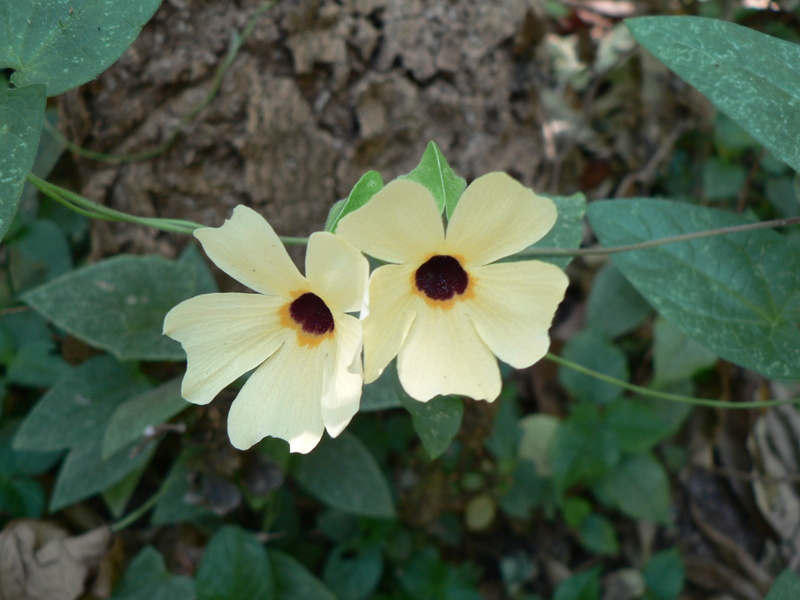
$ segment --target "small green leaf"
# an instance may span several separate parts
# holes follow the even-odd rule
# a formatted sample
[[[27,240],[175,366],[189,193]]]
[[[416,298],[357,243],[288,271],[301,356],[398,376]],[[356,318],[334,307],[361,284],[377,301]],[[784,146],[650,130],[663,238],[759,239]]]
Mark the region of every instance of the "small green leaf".
[[[396,362],[392,361],[386,368],[377,380],[364,386],[359,409],[362,413],[401,407],[403,404],[402,399],[405,394],[399,383],[396,368]]]
[[[795,600],[800,597],[800,579],[791,569],[786,569],[777,577],[765,600]]]
[[[190,462],[194,459],[196,452],[192,447],[183,451],[173,463],[169,472],[158,491],[159,499],[151,520],[153,525],[159,525],[197,520],[216,515],[204,505],[191,503]]]
[[[732,118],[757,140],[796,171],[800,170],[800,148],[796,127],[786,125],[800,123],[800,72],[795,67],[800,61],[800,46],[755,31],[726,21],[687,16],[672,17],[659,16],[629,19],[625,22],[636,39],[657,58],[705,95],[722,111]]]
[[[33,222],[19,235],[15,235],[13,243],[9,244],[9,272],[14,289],[18,294],[29,288],[46,282],[69,271],[72,267],[71,250],[66,237],[62,230],[52,221],[40,219]]]
[[[424,152],[420,162],[413,170],[398,179],[409,179],[423,185],[432,193],[440,212],[445,211],[448,218],[450,218],[466,186],[466,180],[456,175],[447,162],[441,151],[435,142],[431,141]]]
[[[526,416],[519,420],[519,426],[522,431],[522,437],[520,441],[518,450],[519,458],[532,461],[536,466],[538,473],[544,476],[548,476],[552,474],[550,462],[550,448],[556,432],[561,424],[561,420],[551,415],[542,413],[537,413]]]
[[[339,600],[315,577],[298,561],[285,553],[272,549],[269,553],[277,589],[276,600]]]
[[[797,325],[800,320],[800,251],[773,230],[758,230],[664,245],[645,250],[615,254],[613,260],[620,270],[646,299],[667,319],[710,350],[725,359],[774,378],[800,378],[800,330]],[[685,233],[743,224],[748,222],[733,213],[675,202],[645,199],[628,199],[592,203],[588,208],[589,221],[600,240],[605,247],[621,246]]]
[[[193,294],[196,286],[195,269],[185,263],[170,261],[158,256],[120,256],[71,272],[25,294],[22,300],[58,326],[84,342],[109,351],[121,360],[185,360],[185,354],[179,344],[162,334],[164,316],[170,309]]]
[[[346,431],[334,439],[324,439],[311,454],[297,456],[294,460],[291,472],[300,485],[308,492],[329,506],[353,514],[383,518],[393,518],[396,514],[389,487],[375,460],[360,440]]]
[[[683,590],[685,578],[685,571],[682,558],[677,547],[654,554],[646,563],[642,571],[650,596],[655,600],[677,600]],[[799,598],[796,594],[791,598]],[[800,588],[796,591],[800,594]]]
[[[124,514],[132,496],[136,489],[145,471],[148,466],[147,462],[142,462],[139,466],[132,470],[122,479],[109,487],[103,488],[102,497],[112,515],[118,519]],[[102,460],[106,460],[110,457],[101,456]]]
[[[235,526],[224,526],[215,533],[206,548],[196,574],[198,600],[272,600],[275,596],[275,583],[267,551],[256,536]]]
[[[593,281],[587,302],[586,322],[589,327],[601,332],[610,339],[617,338],[638,328],[648,317],[654,311],[649,304],[620,272],[613,263],[609,262],[599,270]]]
[[[570,196],[546,196],[555,203],[558,213],[558,217],[555,225],[542,240],[535,244],[530,248],[577,248],[581,245],[583,234],[583,220],[586,210],[586,197],[581,193],[577,193]],[[556,265],[563,270],[575,257],[541,257],[537,259]]]
[[[379,191],[383,188],[383,180],[380,174],[376,171],[369,171],[362,176],[353,188],[347,198],[336,203],[332,208],[326,221],[325,227],[325,231],[335,232],[338,223],[343,217],[364,205]]]
[[[463,402],[461,398],[454,396],[438,396],[427,402],[419,402],[404,394],[400,397],[403,405],[411,415],[414,428],[421,440],[424,447],[431,459],[437,458],[447,450],[460,427],[463,415]]]
[[[595,404],[581,403],[575,407],[573,413],[566,418],[556,432],[550,450],[550,462],[557,488],[563,490],[576,482],[590,483],[604,476],[619,462],[621,455],[620,444],[613,431],[604,426],[599,408]]]
[[[587,516],[579,527],[579,536],[581,543],[586,549],[595,554],[604,555],[615,555],[619,550],[619,541],[611,521],[606,516],[594,513]]]
[[[546,517],[550,519],[553,517],[559,498],[556,492],[552,478],[539,475],[536,466],[533,462],[523,459],[518,461],[515,469],[511,476],[511,485],[507,492],[500,500],[500,506],[504,512],[519,519],[527,519],[532,509],[541,507]]]
[[[9,68],[15,71],[10,81],[18,87],[41,83],[47,84],[47,96],[58,95],[95,78],[117,60],[132,43],[160,5],[160,0],[35,0],[16,0],[0,3],[0,68]]]
[[[590,329],[585,329],[570,340],[563,349],[562,354],[564,358],[606,375],[625,381],[629,378],[627,359],[621,350],[598,333]],[[559,373],[559,381],[570,393],[575,398],[580,401],[590,401],[600,404],[609,404],[620,398],[624,391],[621,387],[601,381],[568,368],[560,368]]]
[[[659,461],[650,453],[625,456],[616,467],[594,486],[595,493],[602,503],[612,508],[616,508],[626,515],[634,519],[660,523],[666,525],[670,523],[669,511],[670,495],[669,481],[667,475]]]
[[[7,476],[0,474],[0,513],[5,512],[10,514],[12,518],[40,518],[45,507],[45,492],[40,483],[33,478],[17,475]]]
[[[339,544],[328,554],[323,571],[323,581],[339,600],[366,600],[376,589],[380,581],[384,568],[382,548],[378,545],[374,544],[354,548],[352,544]]]
[[[553,596],[553,600],[599,600],[600,596],[600,589],[599,584],[602,567],[600,564],[591,569],[574,575],[561,582],[557,587]]]
[[[622,450],[626,452],[639,453],[650,449],[659,442],[673,434],[677,429],[669,419],[664,419],[662,413],[651,403],[641,400],[630,401],[622,400],[608,406],[605,415],[607,426],[614,431],[619,442]]]
[[[0,155],[0,241],[4,238],[12,223],[23,189],[26,177],[33,167],[42,130],[46,100],[46,90],[44,85],[33,85],[18,89],[5,89],[0,91],[0,148],[4,149]],[[13,2],[4,2],[0,7],[0,23],[2,23],[2,13],[16,4]],[[4,53],[3,33],[7,29],[0,25],[0,58]]]
[[[189,406],[187,402],[181,397],[181,378],[176,378],[154,389],[129,399],[119,406],[112,416],[105,431],[102,449],[104,459],[110,456],[123,447],[142,438],[147,428],[162,424]]]
[[[663,317],[659,317],[654,321],[653,334],[654,341],[653,348],[653,355],[654,371],[653,384],[657,385],[677,380],[690,378],[699,371],[712,367],[717,361],[717,356],[700,344],[686,336],[683,332]]]
[[[194,580],[188,577],[171,575],[167,570],[163,558],[160,553],[151,546],[145,546],[131,562],[115,590],[111,600],[195,600],[196,596]]]

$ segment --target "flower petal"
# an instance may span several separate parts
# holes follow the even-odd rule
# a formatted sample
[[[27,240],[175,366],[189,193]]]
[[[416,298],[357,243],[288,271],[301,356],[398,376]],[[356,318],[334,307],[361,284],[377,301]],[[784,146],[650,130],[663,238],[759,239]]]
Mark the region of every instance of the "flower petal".
[[[320,405],[323,389],[331,383],[326,381],[327,361],[333,357],[333,343],[324,342],[315,348],[305,348],[289,341],[252,374],[231,406],[228,418],[228,431],[231,442],[237,449],[246,450],[268,435],[289,441],[291,452],[307,453],[313,449],[321,439],[324,429]]]
[[[306,276],[314,292],[321,297],[333,312],[352,312],[360,309],[363,301],[369,274],[369,264],[366,258],[355,248],[343,239],[326,232],[316,232],[310,236],[306,256]]]
[[[385,265],[375,270],[370,278],[368,302],[368,313],[363,322],[365,366],[365,383],[370,383],[378,378],[389,363],[399,352],[405,340],[414,317],[414,306],[417,300],[412,296],[410,279],[414,269],[407,265]]]
[[[201,242],[206,253],[215,264],[233,278],[250,288],[263,294],[286,296],[291,292],[306,287],[306,282],[289,256],[283,244],[265,219],[250,208],[241,205],[236,207],[232,216],[220,228],[202,228],[195,231],[194,235]]]
[[[164,334],[180,342],[186,352],[188,359],[187,371],[182,384],[182,394],[185,399],[196,404],[207,404],[225,387],[240,376],[260,365],[287,340],[287,330],[280,325],[278,311],[282,302],[270,297],[257,294],[227,293],[202,295],[182,302],[167,314],[164,324]]]
[[[464,309],[481,338],[496,356],[514,368],[526,368],[539,360],[547,353],[550,343],[548,331],[558,306],[563,299],[568,283],[568,278],[562,270],[553,265],[537,261],[502,263],[473,268],[476,284],[474,297],[464,303]]]
[[[537,195],[504,173],[490,173],[473,181],[462,195],[449,222],[447,230],[447,246],[449,253],[463,256],[469,265],[487,264],[520,251],[542,238],[555,224],[557,217],[556,207],[551,200]]]
[[[336,353],[333,376],[329,388],[323,391],[321,407],[323,423],[331,437],[336,437],[349,423],[358,410],[363,387],[363,370],[361,357],[362,343],[362,328],[360,320],[348,315],[342,315],[336,322]]]
[[[490,401],[496,400],[501,390],[501,379],[497,361],[487,346],[480,338],[469,320],[460,309],[459,303],[449,310],[428,307],[421,299],[417,304],[417,315],[412,325],[405,343],[398,356],[398,375],[403,388],[412,398],[425,402],[437,395],[457,394]]]
[[[342,218],[338,225],[337,234],[365,253],[386,262],[399,263],[410,261],[418,263],[440,247],[444,239],[444,228],[432,194],[424,186],[411,180],[397,179],[390,183],[372,197],[367,204]]]

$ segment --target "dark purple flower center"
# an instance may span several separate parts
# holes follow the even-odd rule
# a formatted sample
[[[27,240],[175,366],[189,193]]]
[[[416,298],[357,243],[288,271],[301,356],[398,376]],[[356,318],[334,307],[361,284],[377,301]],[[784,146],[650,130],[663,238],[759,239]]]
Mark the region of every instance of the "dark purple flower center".
[[[461,295],[466,291],[469,281],[469,276],[456,258],[446,255],[435,255],[417,269],[415,276],[416,287],[428,297],[433,300],[445,301],[453,298],[456,294]]]
[[[328,307],[320,297],[310,292],[306,292],[294,300],[289,307],[289,313],[292,319],[301,326],[302,330],[306,333],[316,335],[322,335],[334,331],[334,322],[332,314]]]

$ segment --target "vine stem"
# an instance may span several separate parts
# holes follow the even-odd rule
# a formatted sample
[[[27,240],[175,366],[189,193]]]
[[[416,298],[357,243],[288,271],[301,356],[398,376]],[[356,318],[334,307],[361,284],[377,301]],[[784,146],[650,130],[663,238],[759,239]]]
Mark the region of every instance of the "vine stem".
[[[681,403],[702,406],[732,409],[766,408],[776,406],[795,404],[800,404],[800,398],[794,398],[783,400],[773,400],[742,402],[734,402],[702,398],[698,398],[654,390],[627,382],[598,372],[551,353],[547,353],[546,358],[560,365],[607,383],[612,384],[644,396]]]
[[[635,244],[606,248],[529,248],[513,256],[519,258],[549,256],[576,256],[607,255],[638,250],[642,250],[657,247],[663,245],[708,237],[761,229],[781,227],[800,224],[800,217],[791,217],[740,225],[701,231],[666,237]]]
[[[151,496],[141,505],[110,526],[110,532],[116,533],[128,527],[143,516],[153,508],[164,495],[167,490],[167,486],[163,486],[158,491]]]

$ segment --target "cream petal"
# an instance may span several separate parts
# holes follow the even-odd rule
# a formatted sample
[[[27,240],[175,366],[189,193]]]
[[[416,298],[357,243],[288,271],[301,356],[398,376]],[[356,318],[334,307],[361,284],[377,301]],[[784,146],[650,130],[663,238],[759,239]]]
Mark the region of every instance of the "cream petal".
[[[336,233],[365,253],[386,262],[401,263],[409,261],[418,263],[440,247],[444,239],[444,231],[442,220],[433,197],[429,190],[420,184],[410,180],[398,179],[391,182],[375,195],[366,205],[347,215],[339,222]]]
[[[183,344],[188,360],[187,371],[182,383],[182,394],[185,399],[196,404],[207,404],[225,387],[240,376],[260,365],[288,339],[287,329],[280,325],[278,312],[283,301],[258,294],[227,293],[201,295],[183,302],[175,307],[166,315],[163,333]]]
[[[495,355],[508,364],[516,368],[526,368],[539,360],[547,353],[550,343],[548,331],[558,306],[563,299],[569,282],[564,272],[556,266],[538,261],[502,263],[473,268],[471,272],[476,278],[474,297],[464,302],[464,310],[473,323],[479,335]]]
[[[306,256],[306,276],[313,291],[321,297],[333,312],[351,312],[359,310],[362,304],[369,274],[369,264],[366,258],[355,248],[343,239],[326,232],[316,232],[310,236]]]
[[[425,402],[438,395],[456,394],[484,400],[493,401],[499,396],[501,389],[501,378],[497,361],[485,343],[480,339],[471,322],[463,313],[458,303],[449,310],[428,307],[421,299],[417,304],[417,314],[398,357],[398,375],[403,388],[414,399]]]
[[[447,227],[447,248],[449,253],[463,256],[468,265],[487,264],[520,251],[542,238],[555,224],[557,217],[556,207],[551,200],[537,195],[504,173],[490,173],[472,181],[461,197]]]
[[[415,300],[411,290],[411,277],[414,269],[407,265],[385,265],[375,270],[370,278],[368,302],[368,314],[363,321],[364,349],[364,371],[365,383],[370,383],[377,379],[392,359],[397,355],[405,340],[414,317]]]
[[[363,370],[361,358],[362,342],[362,329],[360,320],[348,315],[343,315],[335,322],[336,340],[336,355],[331,368],[336,369],[332,375],[330,387],[323,392],[321,407],[323,421],[328,432],[333,437],[337,437],[349,423],[358,410],[363,386]]]
[[[250,208],[241,205],[236,207],[232,216],[220,228],[204,228],[196,230],[194,235],[201,242],[206,253],[215,264],[233,278],[250,288],[263,294],[287,296],[292,292],[307,287],[306,281],[290,258],[282,242],[264,218]]]
[[[331,383],[326,380],[326,362],[334,355],[333,341],[327,340],[314,348],[301,347],[295,343],[287,342],[268,360],[252,374],[231,406],[228,418],[228,431],[231,442],[235,447],[244,450],[249,448],[267,436],[282,438],[290,443],[290,452],[309,453],[321,439],[324,429],[320,404],[324,388]]]

